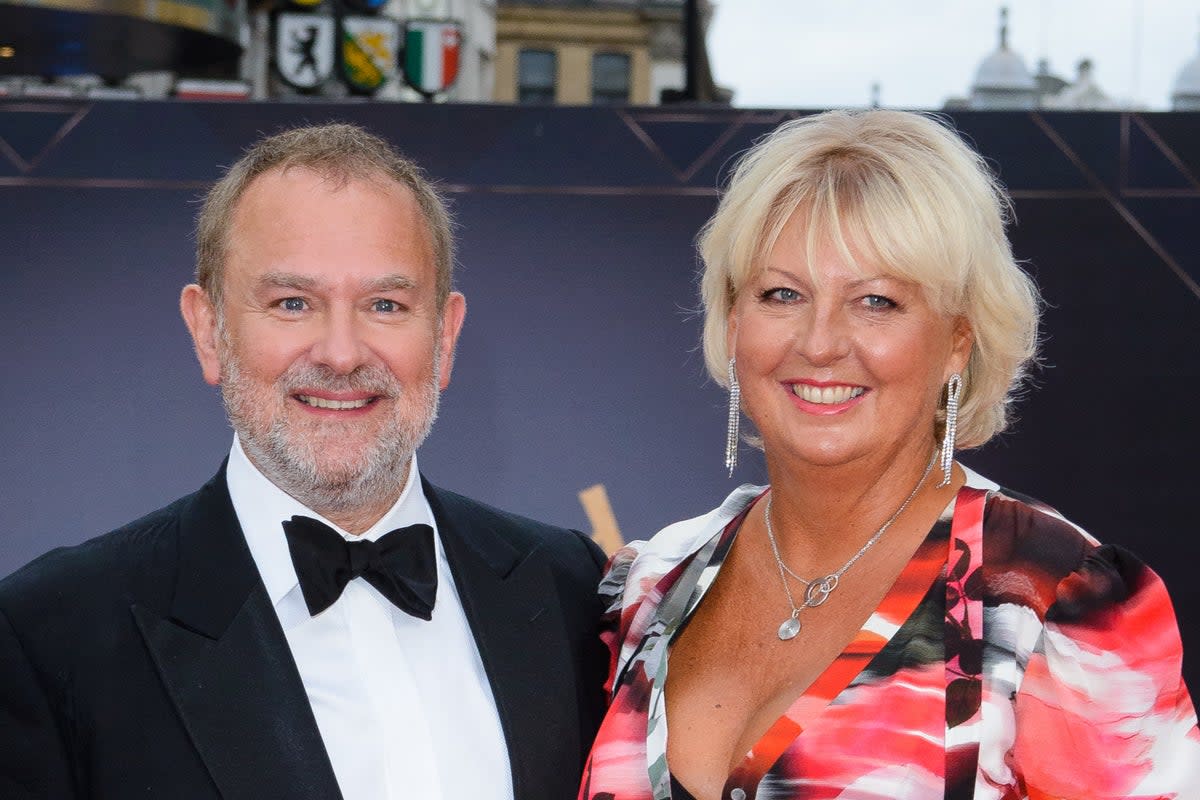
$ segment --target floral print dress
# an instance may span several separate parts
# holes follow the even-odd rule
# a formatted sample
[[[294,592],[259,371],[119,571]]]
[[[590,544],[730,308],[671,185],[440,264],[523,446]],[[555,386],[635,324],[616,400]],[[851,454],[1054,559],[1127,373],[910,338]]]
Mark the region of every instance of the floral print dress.
[[[1193,705],[1181,678],[1182,648],[1169,598],[1159,578],[1124,549],[1100,545],[1051,509],[1006,491],[969,470],[968,479],[877,608],[839,657],[789,707],[730,774],[721,796],[730,800],[937,800],[1114,800],[1118,798],[1200,799],[1200,734]],[[649,542],[636,542],[615,554],[600,589],[609,607],[605,637],[613,655],[609,681],[611,705],[590,755],[579,795],[581,800],[689,800],[685,789],[672,779],[666,759],[668,727],[664,694],[672,639],[710,587],[761,487],[744,486],[710,514],[667,527]]]

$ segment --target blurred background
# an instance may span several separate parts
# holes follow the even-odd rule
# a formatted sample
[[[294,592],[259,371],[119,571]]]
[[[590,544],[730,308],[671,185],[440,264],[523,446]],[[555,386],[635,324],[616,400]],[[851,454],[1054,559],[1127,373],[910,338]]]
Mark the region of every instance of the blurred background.
[[[963,460],[1003,484],[1046,500],[1102,539],[1133,548],[1167,579],[1182,623],[1190,685],[1200,687],[1200,547],[1194,506],[1200,472],[1200,358],[1200,7],[1196,3],[1041,0],[1009,3],[753,0],[0,0],[0,338],[5,344],[0,395],[0,576],[54,546],[81,542],[194,489],[216,470],[231,441],[218,396],[202,383],[177,311],[178,291],[192,276],[192,219],[204,190],[260,135],[300,123],[348,119],[384,135],[428,169],[451,197],[460,228],[458,282],[470,306],[453,383],[420,464],[430,480],[515,511],[595,533],[609,547],[715,506],[737,482],[764,480],[761,461],[749,446],[732,480],[722,471],[725,395],[705,377],[700,353],[693,242],[735,157],[781,121],[826,108],[886,106],[942,111],[992,164],[1016,201],[1013,246],[1046,295],[1044,362],[1009,434]]]
[[[820,108],[885,104],[908,109],[998,108],[1186,110],[1200,102],[1200,5],[1185,0],[1012,0],[1004,7],[982,2],[860,0],[850,3],[816,3],[803,0],[220,0],[5,0],[0,3],[0,96],[117,98],[212,97],[230,99],[371,97],[376,100],[580,104],[650,104],[691,99],[762,108]]]

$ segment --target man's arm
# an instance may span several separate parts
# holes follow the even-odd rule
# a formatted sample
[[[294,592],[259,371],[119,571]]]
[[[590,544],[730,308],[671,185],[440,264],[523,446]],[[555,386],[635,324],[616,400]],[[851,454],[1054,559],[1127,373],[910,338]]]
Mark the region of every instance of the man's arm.
[[[56,724],[45,692],[8,618],[0,610],[0,796],[6,800],[69,800],[76,797],[69,767],[60,732]]]

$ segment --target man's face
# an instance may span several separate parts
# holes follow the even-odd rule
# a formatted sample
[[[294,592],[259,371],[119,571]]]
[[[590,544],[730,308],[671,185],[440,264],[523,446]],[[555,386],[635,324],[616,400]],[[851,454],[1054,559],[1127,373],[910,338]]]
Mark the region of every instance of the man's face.
[[[235,211],[230,232],[220,315],[196,286],[185,290],[183,303],[207,380],[220,385],[230,419],[249,457],[266,476],[290,494],[321,513],[354,511],[396,496],[413,451],[426,436],[436,414],[439,392],[448,385],[454,347],[464,314],[462,295],[452,294],[441,310],[436,305],[436,274],[425,221],[409,189],[385,180],[352,180],[340,186],[305,168],[265,173],[248,186]]]

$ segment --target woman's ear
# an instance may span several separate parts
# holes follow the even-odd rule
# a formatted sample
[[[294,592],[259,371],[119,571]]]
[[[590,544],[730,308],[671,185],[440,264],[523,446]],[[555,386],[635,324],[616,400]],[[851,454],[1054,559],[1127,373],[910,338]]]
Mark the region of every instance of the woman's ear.
[[[974,342],[974,335],[972,326],[965,316],[957,316],[954,321],[952,332],[952,345],[949,368],[943,379],[948,381],[950,374],[964,372],[969,362]]]

